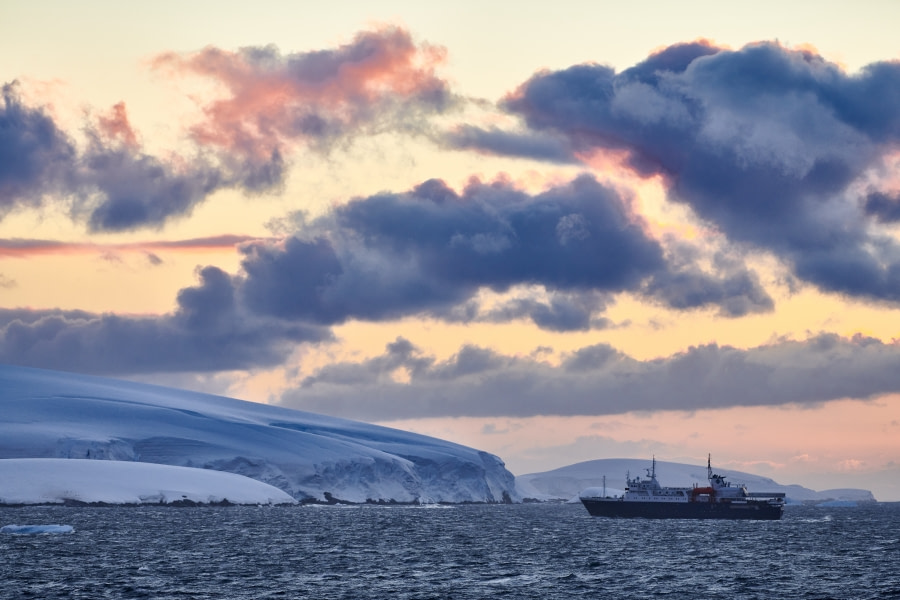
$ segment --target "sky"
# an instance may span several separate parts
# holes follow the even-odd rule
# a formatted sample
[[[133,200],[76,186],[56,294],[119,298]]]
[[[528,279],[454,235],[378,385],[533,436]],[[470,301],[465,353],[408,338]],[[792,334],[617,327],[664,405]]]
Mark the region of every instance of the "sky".
[[[881,501],[900,501],[900,45],[892,29],[900,16],[897,2],[654,2],[626,6],[610,2],[427,3],[403,1],[261,2],[2,2],[0,17],[0,362],[157,383],[376,423],[440,437],[496,453],[515,475],[543,471],[591,459],[628,457],[715,464],[817,489],[865,487]]]

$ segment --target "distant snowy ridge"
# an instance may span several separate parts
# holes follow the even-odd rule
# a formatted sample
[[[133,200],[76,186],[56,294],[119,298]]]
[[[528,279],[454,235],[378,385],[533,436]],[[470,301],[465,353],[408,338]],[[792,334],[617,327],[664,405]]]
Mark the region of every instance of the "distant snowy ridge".
[[[275,486],[299,501],[396,502],[504,502],[517,500],[514,477],[499,458],[489,453],[434,438],[379,426],[245,401],[118,380],[12,366],[0,365],[0,458],[56,458],[138,462],[200,468],[239,474]]]
[[[0,459],[0,504],[54,504],[70,502],[116,504],[169,504],[178,503],[217,504],[222,503],[264,505],[293,504],[297,501],[283,491],[264,483],[231,473],[147,463],[66,459]]]
[[[567,500],[577,499],[578,495],[592,488],[588,495],[602,491],[603,479],[605,474],[607,495],[615,495],[624,493],[626,473],[630,472],[632,476],[644,476],[651,463],[650,459],[601,459],[582,462],[546,472],[516,476],[517,491],[521,497],[542,500],[562,499]],[[745,484],[750,492],[784,492],[789,502],[815,502],[831,500],[854,502],[871,502],[876,500],[869,490],[847,489],[816,491],[797,485],[781,485],[769,478],[738,471],[717,468],[713,471],[726,477],[733,485]],[[656,460],[656,476],[662,486],[689,486],[696,484],[707,485],[707,465],[693,465]]]

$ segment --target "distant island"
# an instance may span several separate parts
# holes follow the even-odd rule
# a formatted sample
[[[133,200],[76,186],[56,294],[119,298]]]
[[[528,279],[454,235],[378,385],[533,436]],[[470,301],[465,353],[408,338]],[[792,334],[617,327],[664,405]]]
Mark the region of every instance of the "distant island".
[[[649,460],[614,458],[587,461],[544,472],[517,476],[516,481],[517,491],[525,501],[575,501],[580,493],[591,488],[601,488],[606,476],[606,493],[610,495],[621,495],[624,491],[625,474],[630,471],[632,475],[641,474],[649,465]],[[768,491],[785,493],[788,504],[818,504],[830,502],[846,506],[855,503],[869,503],[877,501],[871,491],[859,489],[836,489],[817,491],[797,485],[783,485],[765,477],[744,472],[717,468],[717,472],[725,476],[734,484],[744,483],[751,489],[764,489]],[[706,466],[662,461],[657,460],[657,474],[662,485],[671,486],[698,484],[706,485]]]

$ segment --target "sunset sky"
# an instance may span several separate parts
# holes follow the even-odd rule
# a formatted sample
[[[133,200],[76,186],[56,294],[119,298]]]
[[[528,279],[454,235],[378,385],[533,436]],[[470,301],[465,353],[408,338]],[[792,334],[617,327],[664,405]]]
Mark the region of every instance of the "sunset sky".
[[[900,41],[900,2],[841,2],[460,2],[445,4],[405,1],[257,2],[3,2],[0,10],[0,362],[153,382],[393,426],[477,447],[499,455],[516,475],[598,458],[627,457],[716,464],[818,489],[862,487],[884,500],[900,501]]]

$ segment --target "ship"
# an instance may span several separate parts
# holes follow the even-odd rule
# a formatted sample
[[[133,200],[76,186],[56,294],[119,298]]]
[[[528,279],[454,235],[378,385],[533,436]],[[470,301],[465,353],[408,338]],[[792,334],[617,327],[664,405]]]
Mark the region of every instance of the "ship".
[[[664,487],[659,484],[656,475],[656,461],[654,456],[646,478],[626,476],[626,486],[624,495],[608,496],[605,489],[605,476],[602,495],[581,495],[580,500],[592,516],[616,518],[687,519],[777,520],[783,516],[786,494],[774,492],[749,492],[745,485],[733,485],[723,476],[713,472],[709,455],[707,469],[708,486],[676,487]]]

